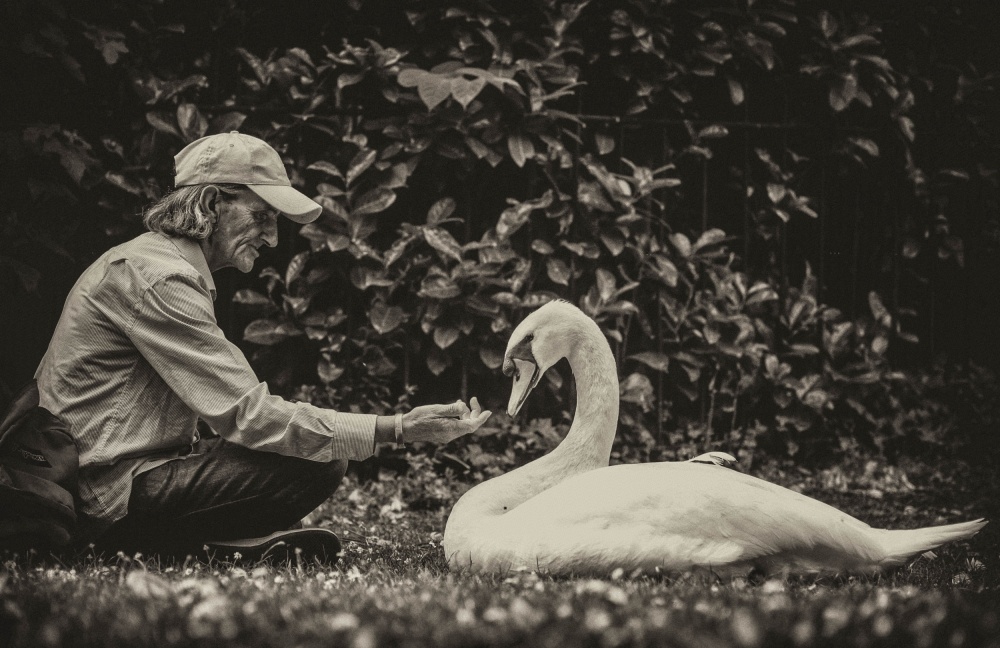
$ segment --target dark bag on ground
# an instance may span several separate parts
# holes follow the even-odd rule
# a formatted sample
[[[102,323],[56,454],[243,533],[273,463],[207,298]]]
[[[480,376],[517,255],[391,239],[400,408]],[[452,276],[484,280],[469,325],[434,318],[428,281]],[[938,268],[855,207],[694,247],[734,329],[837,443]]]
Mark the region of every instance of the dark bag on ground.
[[[74,502],[79,464],[78,451],[65,423],[39,405],[37,382],[33,381],[15,397],[6,415],[0,423],[0,550],[55,549],[68,545],[77,522]]]

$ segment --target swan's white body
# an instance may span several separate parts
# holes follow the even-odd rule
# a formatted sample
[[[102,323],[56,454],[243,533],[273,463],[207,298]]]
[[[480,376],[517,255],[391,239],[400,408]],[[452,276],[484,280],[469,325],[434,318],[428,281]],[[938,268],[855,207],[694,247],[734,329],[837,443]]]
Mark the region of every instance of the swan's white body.
[[[472,488],[455,505],[446,525],[443,546],[451,568],[493,573],[522,568],[561,574],[607,574],[614,570],[675,571],[706,567],[722,574],[756,567],[769,571],[872,571],[900,564],[912,555],[953,540],[971,537],[986,523],[981,520],[939,527],[893,531],[876,529],[826,504],[765,481],[717,465],[683,462],[607,466],[617,424],[619,396],[616,363],[597,324],[567,302],[552,302],[532,314],[517,327],[508,346],[505,369],[517,373],[509,411],[515,414],[542,372],[564,356],[568,358],[578,385],[577,407],[572,426],[563,442],[547,456]],[[535,368],[527,378],[517,370]]]

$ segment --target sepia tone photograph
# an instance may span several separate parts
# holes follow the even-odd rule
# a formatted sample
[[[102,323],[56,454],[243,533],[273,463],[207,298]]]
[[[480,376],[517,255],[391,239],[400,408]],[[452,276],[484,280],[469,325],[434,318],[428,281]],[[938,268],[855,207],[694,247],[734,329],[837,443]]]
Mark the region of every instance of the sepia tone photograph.
[[[1000,30],[1000,6],[975,0],[4,0],[0,19],[0,648],[80,646],[607,647],[1000,647]]]

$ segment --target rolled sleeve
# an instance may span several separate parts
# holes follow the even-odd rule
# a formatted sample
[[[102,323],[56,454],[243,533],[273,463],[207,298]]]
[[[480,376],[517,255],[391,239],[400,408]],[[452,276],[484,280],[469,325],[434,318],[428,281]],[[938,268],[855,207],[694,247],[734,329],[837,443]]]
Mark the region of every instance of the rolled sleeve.
[[[303,403],[292,403],[270,393],[266,385],[258,379],[241,351],[226,338],[216,322],[210,294],[193,276],[172,275],[145,289],[127,333],[134,345],[174,393],[198,416],[204,419],[224,438],[249,448],[319,461],[338,459],[365,459],[373,453],[376,415],[335,412]]]

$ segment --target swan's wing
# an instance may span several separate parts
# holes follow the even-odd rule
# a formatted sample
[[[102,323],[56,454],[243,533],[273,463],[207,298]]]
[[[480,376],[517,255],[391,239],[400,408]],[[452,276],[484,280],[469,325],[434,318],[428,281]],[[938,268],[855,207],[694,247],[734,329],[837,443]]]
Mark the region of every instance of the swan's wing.
[[[598,571],[603,567],[617,565],[648,568],[685,569],[695,565],[710,566],[747,565],[779,560],[790,566],[809,569],[812,564],[826,565],[842,552],[868,554],[876,549],[866,542],[870,527],[833,507],[768,482],[731,470],[686,462],[622,465],[599,469],[575,476],[542,493],[497,520],[497,532],[514,532],[505,539],[520,555],[536,554],[540,567],[561,571]]]
[[[687,460],[692,463],[697,463],[712,464],[729,468],[733,468],[739,462],[736,458],[727,453],[719,451],[712,451]]]

